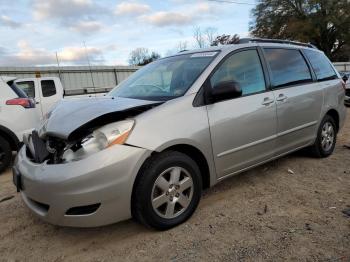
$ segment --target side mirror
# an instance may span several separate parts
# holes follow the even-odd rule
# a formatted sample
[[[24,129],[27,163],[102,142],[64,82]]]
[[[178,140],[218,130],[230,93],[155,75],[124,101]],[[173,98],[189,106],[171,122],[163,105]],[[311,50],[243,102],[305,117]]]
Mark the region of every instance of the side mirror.
[[[342,78],[342,80],[346,83],[348,80],[349,79],[347,75],[344,75]]]
[[[216,102],[235,98],[240,97],[242,94],[242,90],[238,82],[232,81],[222,81],[217,84],[212,88],[211,93],[211,98],[212,102]]]

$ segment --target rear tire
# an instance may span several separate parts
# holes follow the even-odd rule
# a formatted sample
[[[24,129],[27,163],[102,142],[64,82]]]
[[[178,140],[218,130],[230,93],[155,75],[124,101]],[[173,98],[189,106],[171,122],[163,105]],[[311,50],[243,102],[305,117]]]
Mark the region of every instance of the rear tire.
[[[0,135],[0,175],[10,164],[12,157],[12,151],[9,142],[2,137]]]
[[[197,207],[201,197],[202,181],[200,171],[198,165],[189,157],[182,153],[174,151],[166,151],[155,155],[146,161],[141,169],[135,182],[132,199],[132,214],[135,219],[141,223],[159,230],[166,230],[184,222],[191,216]]]
[[[335,121],[330,115],[326,115],[323,119],[319,127],[316,140],[314,144],[310,148],[312,155],[318,158],[324,158],[330,156],[333,152],[335,147],[337,135],[337,131],[338,131],[336,126]]]

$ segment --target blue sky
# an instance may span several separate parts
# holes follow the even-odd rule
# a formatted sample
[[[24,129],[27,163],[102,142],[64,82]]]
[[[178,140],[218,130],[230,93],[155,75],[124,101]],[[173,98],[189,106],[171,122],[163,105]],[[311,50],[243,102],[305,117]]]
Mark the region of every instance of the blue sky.
[[[214,2],[205,0],[180,0],[148,1],[134,0],[130,1],[100,0],[0,0],[0,66],[52,65],[56,63],[55,53],[56,51],[62,65],[87,65],[85,51],[86,50],[93,65],[127,65],[130,51],[138,47],[144,47],[157,52],[163,56],[176,51],[180,42],[186,43],[188,49],[196,48],[193,33],[195,27],[200,27],[203,32],[209,27],[215,29],[218,34],[238,34],[242,37],[247,36],[250,18],[250,10],[255,5],[246,5]],[[254,0],[243,0],[239,2],[254,3]],[[87,45],[85,50],[83,42]]]

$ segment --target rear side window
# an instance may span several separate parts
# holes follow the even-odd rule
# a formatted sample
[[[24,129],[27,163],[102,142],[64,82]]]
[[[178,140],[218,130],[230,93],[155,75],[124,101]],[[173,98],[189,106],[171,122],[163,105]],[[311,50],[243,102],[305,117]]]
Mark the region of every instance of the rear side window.
[[[310,50],[304,50],[305,53],[310,62],[313,69],[316,75],[318,81],[322,81],[339,78],[338,77],[335,72],[329,61],[325,55],[319,52]]]
[[[21,82],[16,82],[16,86],[26,93],[28,97],[34,98],[35,96],[35,86],[33,81],[23,81]]]
[[[56,89],[55,84],[53,80],[42,80],[41,83],[41,85],[43,97],[48,97],[52,96],[56,94]]]
[[[19,98],[26,98],[28,97],[26,93],[21,89],[19,87],[18,88],[16,84],[13,80],[8,82],[7,83],[9,87],[10,85],[10,87],[13,91]]]
[[[265,82],[259,56],[256,50],[245,50],[232,55],[223,62],[217,70],[212,76],[210,80],[212,88],[219,83],[226,81],[232,81],[237,82],[240,86],[242,90],[242,95],[248,95],[265,91]]]
[[[306,62],[299,50],[291,49],[265,48],[265,56],[271,70],[272,77],[271,81],[274,88],[282,87],[292,85],[309,82],[312,82],[311,74]]]

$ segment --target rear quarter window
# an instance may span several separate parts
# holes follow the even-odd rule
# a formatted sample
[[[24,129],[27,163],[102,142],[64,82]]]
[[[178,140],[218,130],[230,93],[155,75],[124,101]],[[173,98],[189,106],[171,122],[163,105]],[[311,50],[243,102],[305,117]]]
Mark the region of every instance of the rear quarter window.
[[[335,71],[327,58],[323,53],[316,51],[309,50],[305,49],[304,52],[306,56],[310,62],[313,69],[316,75],[318,81],[322,81],[339,78],[338,77]]]

